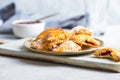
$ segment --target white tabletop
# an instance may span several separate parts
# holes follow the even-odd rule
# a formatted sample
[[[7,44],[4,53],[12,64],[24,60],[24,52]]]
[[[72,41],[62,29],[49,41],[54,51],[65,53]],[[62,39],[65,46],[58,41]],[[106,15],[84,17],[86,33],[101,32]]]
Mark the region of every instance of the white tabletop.
[[[72,66],[61,64],[48,62],[40,61],[30,60],[17,58],[2,56],[0,56],[0,80],[81,80],[79,79],[84,80],[120,80],[120,73],[111,72],[100,70],[93,69],[89,68],[79,67]],[[104,36],[98,37],[100,38],[105,42],[107,46],[117,47],[120,48],[119,45],[120,35],[119,29],[120,31],[120,26],[117,26],[113,27],[109,27],[109,28],[106,32]],[[4,41],[6,43],[11,42],[17,40],[18,40],[14,35],[8,34],[1,34],[0,36],[0,40]]]

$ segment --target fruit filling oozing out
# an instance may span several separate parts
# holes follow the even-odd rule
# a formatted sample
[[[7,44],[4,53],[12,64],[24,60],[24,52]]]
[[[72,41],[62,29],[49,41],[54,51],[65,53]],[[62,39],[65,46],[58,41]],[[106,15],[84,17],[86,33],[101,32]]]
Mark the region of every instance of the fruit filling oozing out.
[[[96,45],[95,44],[86,40],[85,42],[92,45]]]
[[[107,50],[105,51],[100,53],[100,56],[111,56],[111,52],[113,51]]]

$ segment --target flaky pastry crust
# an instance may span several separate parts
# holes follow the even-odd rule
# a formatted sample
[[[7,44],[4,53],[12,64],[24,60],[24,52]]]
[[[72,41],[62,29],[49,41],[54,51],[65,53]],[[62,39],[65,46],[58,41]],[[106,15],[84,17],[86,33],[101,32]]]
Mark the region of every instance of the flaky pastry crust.
[[[103,48],[94,52],[95,57],[104,58],[108,58],[112,59],[116,61],[120,61],[120,50],[112,48]]]

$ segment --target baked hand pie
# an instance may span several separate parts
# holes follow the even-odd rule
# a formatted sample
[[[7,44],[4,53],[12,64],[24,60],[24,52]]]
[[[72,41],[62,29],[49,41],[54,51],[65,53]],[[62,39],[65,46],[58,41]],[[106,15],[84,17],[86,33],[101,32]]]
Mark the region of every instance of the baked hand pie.
[[[49,28],[45,30],[38,35],[34,41],[36,41],[44,37],[48,32],[57,31],[63,31],[63,29],[61,28],[56,28],[52,27],[54,28]]]
[[[82,34],[78,35],[76,35],[71,38],[71,40],[80,45],[80,46],[85,45],[83,46],[94,47],[99,47],[100,43],[100,42],[95,39],[91,36],[86,35]]]
[[[85,28],[86,27],[80,26],[76,26],[78,27],[74,27],[72,30],[75,34],[76,35],[82,34],[92,36],[92,32]]]
[[[45,39],[46,37],[46,40],[50,42],[62,40],[68,40],[73,36],[72,32],[68,31],[60,30],[54,30],[56,31],[52,31],[47,33]]]
[[[70,39],[73,35],[73,33],[69,31],[60,30],[62,29],[60,28],[50,28],[46,30],[41,33],[40,32],[40,36],[39,34],[36,39],[35,39],[31,45],[31,47],[35,49],[40,50],[52,51],[52,49],[56,48],[58,45]]]
[[[66,41],[61,44],[56,48],[53,49],[53,51],[60,52],[74,52],[72,51],[76,52],[81,50],[81,47],[77,44],[70,40]]]
[[[112,48],[105,48],[98,50],[93,53],[95,56],[95,57],[102,58],[108,58],[112,59],[116,61],[120,61],[120,50]]]
[[[38,50],[44,50],[42,51],[46,50],[44,51],[49,50],[49,47],[47,45],[49,44],[47,43],[42,39],[38,39],[40,40],[34,41],[32,42],[31,47],[32,48]]]

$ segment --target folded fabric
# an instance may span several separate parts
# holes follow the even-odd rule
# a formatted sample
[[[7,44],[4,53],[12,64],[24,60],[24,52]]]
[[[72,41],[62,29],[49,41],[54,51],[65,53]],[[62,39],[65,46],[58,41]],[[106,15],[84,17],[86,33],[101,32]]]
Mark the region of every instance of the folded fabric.
[[[78,25],[82,25],[85,26],[86,24],[86,19],[85,21],[86,17],[84,15],[80,15],[80,16],[70,18],[66,20],[60,21],[61,20],[57,20],[47,21],[45,27],[46,29],[52,27],[61,27],[65,29],[70,29]],[[3,25],[0,26],[0,34],[5,34],[5,33],[9,34],[12,33],[10,34],[14,33],[12,31],[12,23],[14,20],[23,19],[29,19],[27,18],[31,19],[32,18],[33,19],[34,17],[35,19],[37,14],[30,14],[32,15],[20,13],[16,13],[15,15],[5,22],[4,21]]]

